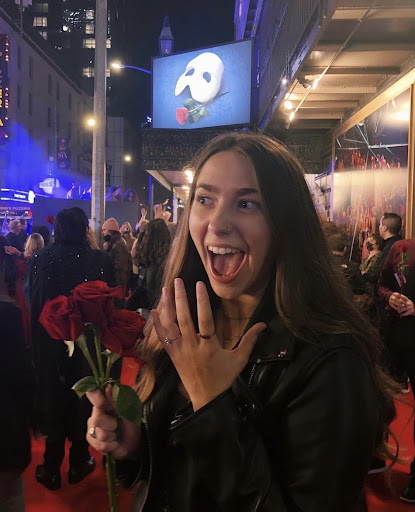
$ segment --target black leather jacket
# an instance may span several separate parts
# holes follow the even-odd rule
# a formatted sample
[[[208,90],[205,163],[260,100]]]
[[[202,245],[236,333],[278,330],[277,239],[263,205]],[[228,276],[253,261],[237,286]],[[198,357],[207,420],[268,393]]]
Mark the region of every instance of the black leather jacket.
[[[134,507],[135,512],[298,512],[348,512],[353,509],[361,491],[374,448],[379,440],[381,414],[378,400],[367,363],[350,336],[330,336],[314,344],[294,339],[278,317],[274,317],[258,340],[245,369],[231,388],[193,414],[190,404],[175,415],[175,400],[178,378],[167,357],[158,374],[158,384],[145,407],[144,439],[137,462],[125,461],[119,464],[119,474],[127,486],[137,485]]]

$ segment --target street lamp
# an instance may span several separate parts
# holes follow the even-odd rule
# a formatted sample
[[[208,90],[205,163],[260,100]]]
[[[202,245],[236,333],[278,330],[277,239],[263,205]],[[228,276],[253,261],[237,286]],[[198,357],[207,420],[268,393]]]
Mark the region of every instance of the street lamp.
[[[92,128],[96,126],[96,120],[92,117],[86,119],[85,123],[88,128]]]
[[[167,15],[164,19],[161,33],[159,37],[159,44],[160,56],[166,56],[171,54],[173,50],[174,39],[171,30],[170,25],[169,18]]]
[[[151,75],[152,73],[151,71],[146,69],[135,66],[127,65],[123,64],[118,61],[116,61],[111,63],[111,67],[116,70],[124,69],[126,68],[138,70],[146,73]]]
[[[131,155],[128,154],[124,156],[124,161],[129,162],[133,161],[132,160],[132,159]]]

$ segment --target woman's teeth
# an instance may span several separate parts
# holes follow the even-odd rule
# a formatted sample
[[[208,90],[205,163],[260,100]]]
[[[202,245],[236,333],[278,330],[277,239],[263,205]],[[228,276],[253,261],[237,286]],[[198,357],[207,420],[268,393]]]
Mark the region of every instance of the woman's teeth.
[[[208,250],[214,253],[215,254],[221,254],[219,255],[228,254],[234,254],[242,251],[239,251],[241,250],[230,248],[218,247],[212,246],[208,246]]]

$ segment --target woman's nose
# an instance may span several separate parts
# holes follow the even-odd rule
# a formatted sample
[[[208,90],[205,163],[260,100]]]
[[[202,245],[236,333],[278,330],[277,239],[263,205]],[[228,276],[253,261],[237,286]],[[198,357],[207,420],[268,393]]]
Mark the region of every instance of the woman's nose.
[[[209,228],[213,233],[218,234],[229,234],[232,230],[232,210],[228,207],[222,207],[218,206],[212,214],[209,224]]]

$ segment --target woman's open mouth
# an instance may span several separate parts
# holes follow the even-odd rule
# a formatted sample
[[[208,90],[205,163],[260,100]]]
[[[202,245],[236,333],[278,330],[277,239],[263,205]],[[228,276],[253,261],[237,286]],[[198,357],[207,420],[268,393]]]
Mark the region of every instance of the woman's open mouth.
[[[220,246],[207,246],[211,272],[214,279],[222,283],[227,283],[232,281],[239,273],[245,260],[246,253],[239,249]]]

